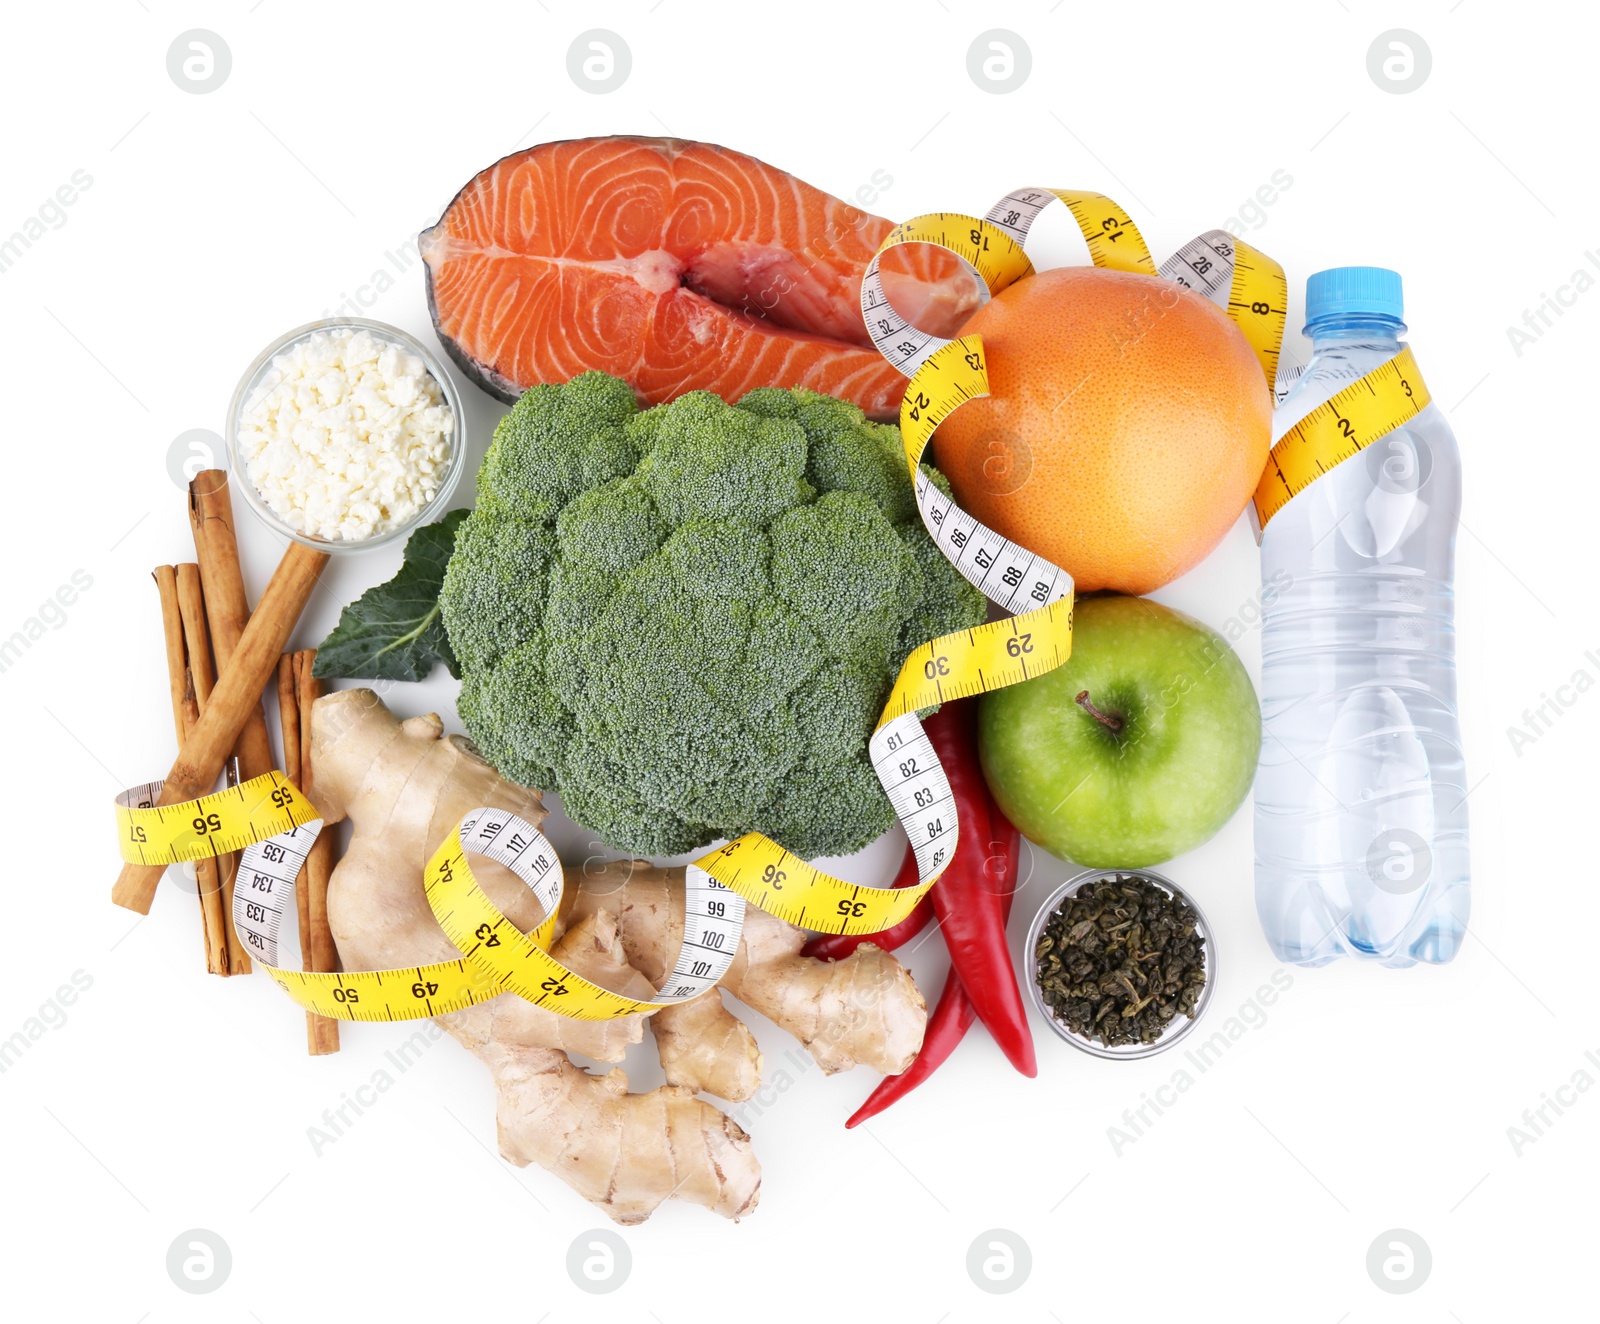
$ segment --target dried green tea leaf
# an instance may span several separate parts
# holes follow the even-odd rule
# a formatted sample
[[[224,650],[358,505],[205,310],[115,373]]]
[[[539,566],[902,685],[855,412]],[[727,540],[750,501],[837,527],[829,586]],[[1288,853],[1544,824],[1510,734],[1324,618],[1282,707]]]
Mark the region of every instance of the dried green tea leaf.
[[[1044,924],[1036,949],[1038,983],[1047,1007],[1072,1033],[1111,1047],[1151,1043],[1160,1038],[1177,1015],[1192,1017],[1206,982],[1204,939],[1198,931],[1198,916],[1185,898],[1137,875],[1120,875],[1091,882],[1063,902]]]

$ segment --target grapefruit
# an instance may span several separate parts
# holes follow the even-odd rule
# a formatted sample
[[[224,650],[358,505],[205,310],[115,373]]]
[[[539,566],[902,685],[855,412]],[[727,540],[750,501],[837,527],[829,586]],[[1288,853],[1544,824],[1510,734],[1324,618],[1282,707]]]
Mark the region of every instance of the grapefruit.
[[[1079,592],[1107,589],[1140,596],[1160,587],[1197,564],[1218,544],[1252,496],[1270,447],[1272,402],[1262,368],[1243,335],[1217,305],[1188,289],[1157,277],[1072,266],[1036,273],[1006,288],[974,314],[963,330],[983,335],[992,395],[963,405],[938,428],[934,454],[961,505],[989,527],[1072,573]]]

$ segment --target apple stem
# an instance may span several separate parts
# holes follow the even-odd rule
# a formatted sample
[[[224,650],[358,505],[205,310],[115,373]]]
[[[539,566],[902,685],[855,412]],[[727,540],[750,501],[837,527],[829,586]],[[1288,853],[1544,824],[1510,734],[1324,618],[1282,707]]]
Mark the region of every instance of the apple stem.
[[[1084,690],[1076,695],[1075,702],[1079,705],[1096,720],[1113,732],[1119,732],[1124,725],[1123,720],[1119,717],[1101,712],[1090,699],[1088,691]]]

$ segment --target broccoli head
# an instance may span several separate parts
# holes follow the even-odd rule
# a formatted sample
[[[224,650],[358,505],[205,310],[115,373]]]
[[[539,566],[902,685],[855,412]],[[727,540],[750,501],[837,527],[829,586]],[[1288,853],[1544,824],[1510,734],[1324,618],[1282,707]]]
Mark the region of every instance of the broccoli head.
[[[478,505],[459,531],[440,597],[443,618],[464,678],[459,712],[472,738],[506,777],[559,793],[569,814],[614,847],[649,855],[677,854],[757,829],[806,858],[857,850],[891,827],[895,816],[867,758],[867,740],[905,654],[930,637],[982,622],[985,602],[932,544],[920,523],[895,428],[868,422],[856,406],[806,390],[760,389],[733,406],[704,391],[641,412],[626,382],[591,371],[564,385],[535,385],[502,420],[478,477]]]

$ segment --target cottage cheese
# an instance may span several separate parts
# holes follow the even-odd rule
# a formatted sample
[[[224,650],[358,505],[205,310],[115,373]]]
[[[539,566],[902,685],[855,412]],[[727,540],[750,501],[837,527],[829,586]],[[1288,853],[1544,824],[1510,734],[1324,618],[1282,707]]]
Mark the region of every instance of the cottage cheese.
[[[344,328],[317,332],[277,355],[242,411],[237,440],[249,477],[270,509],[294,531],[326,540],[357,541],[380,535],[406,523],[435,496],[447,470],[455,422],[440,387],[420,357],[363,329]]]

